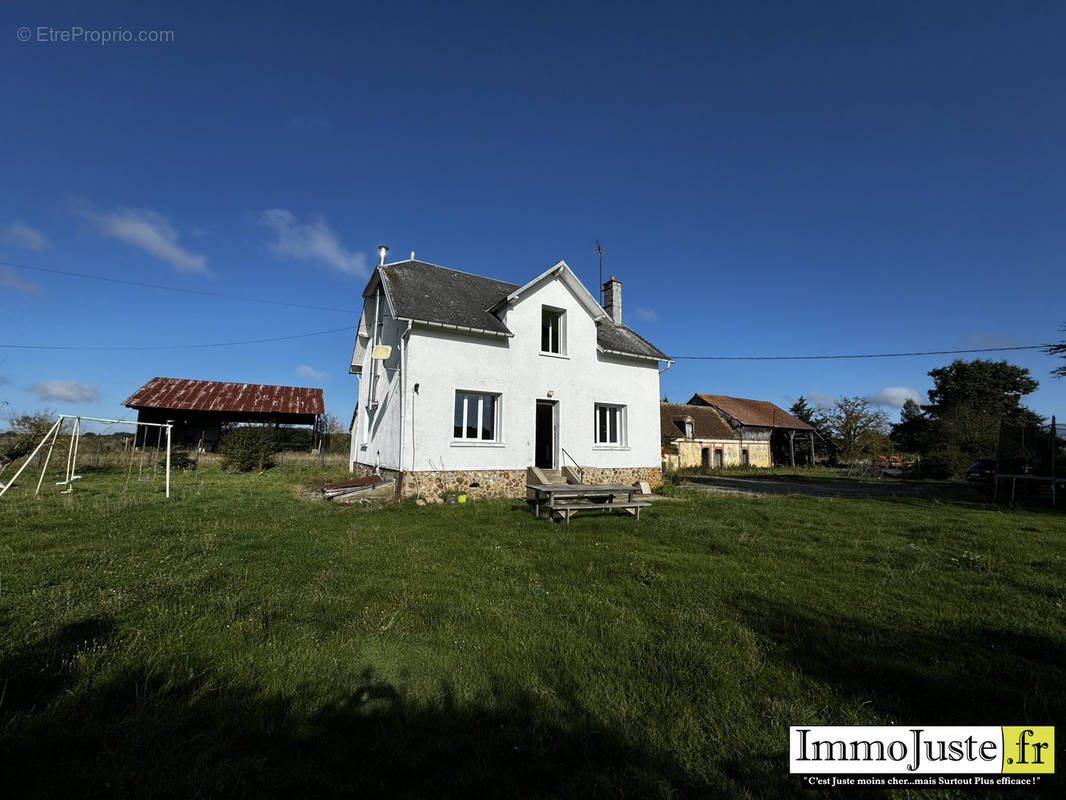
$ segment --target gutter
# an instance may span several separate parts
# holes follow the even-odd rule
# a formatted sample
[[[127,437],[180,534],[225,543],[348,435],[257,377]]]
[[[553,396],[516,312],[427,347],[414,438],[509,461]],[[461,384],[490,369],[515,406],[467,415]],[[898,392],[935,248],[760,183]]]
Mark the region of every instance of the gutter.
[[[654,361],[657,363],[664,360],[668,365],[674,364],[673,360],[665,357],[649,356],[616,350],[605,348],[598,345],[597,350],[602,353],[622,356],[637,359]]]
[[[513,338],[514,334],[509,332],[505,332],[494,331],[482,328],[472,327],[431,321],[405,317],[398,317],[398,319],[403,319],[407,320],[409,324],[414,323],[440,329],[460,331],[476,333],[494,336],[502,338]]]

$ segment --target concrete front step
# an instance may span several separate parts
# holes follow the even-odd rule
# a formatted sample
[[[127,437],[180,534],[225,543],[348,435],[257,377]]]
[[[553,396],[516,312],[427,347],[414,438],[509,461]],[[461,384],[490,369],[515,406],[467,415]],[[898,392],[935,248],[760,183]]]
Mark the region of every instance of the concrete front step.
[[[526,482],[537,484],[564,484],[569,483],[561,470],[546,470],[534,467],[527,467]],[[532,496],[531,490],[527,490],[527,496]]]

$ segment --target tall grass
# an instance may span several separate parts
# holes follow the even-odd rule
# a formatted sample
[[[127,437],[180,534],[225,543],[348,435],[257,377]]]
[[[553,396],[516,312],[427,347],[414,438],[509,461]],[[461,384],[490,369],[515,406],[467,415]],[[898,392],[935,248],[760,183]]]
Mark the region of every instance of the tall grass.
[[[455,796],[791,796],[799,789],[786,772],[788,724],[966,724],[1055,723],[1066,711],[1066,626],[1062,515],[937,500],[764,498],[688,495],[655,503],[639,519],[579,515],[568,527],[533,519],[522,501],[485,501],[456,506],[402,504],[371,511],[313,500],[305,488],[337,475],[312,463],[231,476],[210,465],[176,479],[170,502],[151,492],[121,496],[121,470],[35,502],[25,492],[0,501],[0,755],[0,778],[12,796],[85,794]]]

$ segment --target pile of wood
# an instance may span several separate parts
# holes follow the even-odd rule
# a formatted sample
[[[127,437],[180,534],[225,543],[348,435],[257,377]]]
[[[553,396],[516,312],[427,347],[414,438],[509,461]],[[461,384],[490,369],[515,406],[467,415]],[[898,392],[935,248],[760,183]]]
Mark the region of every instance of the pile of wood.
[[[364,499],[390,497],[394,493],[395,481],[387,481],[378,475],[371,475],[366,477],[336,483],[325,486],[321,490],[323,497],[340,502],[356,502]]]

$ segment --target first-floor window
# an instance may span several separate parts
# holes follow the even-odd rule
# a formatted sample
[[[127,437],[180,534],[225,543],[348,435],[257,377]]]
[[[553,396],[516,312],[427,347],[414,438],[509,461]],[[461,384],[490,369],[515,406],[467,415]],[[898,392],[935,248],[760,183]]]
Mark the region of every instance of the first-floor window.
[[[498,440],[498,420],[499,394],[456,391],[454,413],[453,435],[454,439],[462,439],[494,442]]]
[[[625,406],[602,404],[595,404],[595,444],[623,446],[625,442]]]

